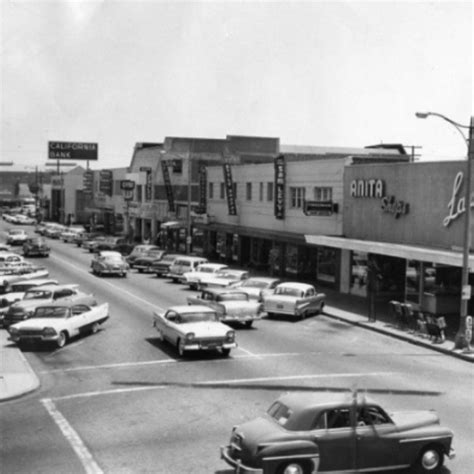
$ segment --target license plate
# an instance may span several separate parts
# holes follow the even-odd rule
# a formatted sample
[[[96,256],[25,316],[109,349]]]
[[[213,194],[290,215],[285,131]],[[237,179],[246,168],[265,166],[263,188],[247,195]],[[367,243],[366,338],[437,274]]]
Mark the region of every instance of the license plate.
[[[276,308],[277,307],[279,309],[283,309],[283,304],[277,304]]]

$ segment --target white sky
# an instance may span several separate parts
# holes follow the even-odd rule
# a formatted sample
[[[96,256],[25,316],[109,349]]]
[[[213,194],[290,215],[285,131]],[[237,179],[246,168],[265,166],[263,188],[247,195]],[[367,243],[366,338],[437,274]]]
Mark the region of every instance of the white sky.
[[[473,102],[473,6],[471,2],[345,1],[268,2],[264,1],[208,2],[86,0],[82,1],[1,0],[1,162],[12,161],[17,165],[42,166],[47,162],[48,140],[99,142],[99,159],[91,168],[128,167],[135,142],[162,142],[166,136],[222,138],[229,134],[280,137],[281,144],[296,145],[361,147],[382,142],[421,146],[422,160],[464,159],[467,149],[456,129],[435,116],[424,121],[414,117],[416,111],[435,111],[464,124],[469,124]]]

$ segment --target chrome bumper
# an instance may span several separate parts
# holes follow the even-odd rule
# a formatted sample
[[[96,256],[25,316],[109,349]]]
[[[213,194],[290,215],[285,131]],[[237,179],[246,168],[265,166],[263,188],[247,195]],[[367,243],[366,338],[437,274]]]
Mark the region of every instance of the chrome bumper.
[[[229,452],[230,450],[230,446],[221,446],[220,450],[221,454],[221,457],[224,461],[235,469],[236,474],[263,474],[263,470],[259,468],[251,468],[242,464],[240,460],[236,460],[232,458]]]

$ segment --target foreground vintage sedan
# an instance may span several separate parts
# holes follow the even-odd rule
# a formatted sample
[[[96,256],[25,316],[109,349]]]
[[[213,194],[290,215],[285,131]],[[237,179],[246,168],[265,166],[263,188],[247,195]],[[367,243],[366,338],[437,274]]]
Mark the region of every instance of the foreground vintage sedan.
[[[220,351],[224,356],[228,356],[232,348],[238,347],[235,341],[235,332],[228,326],[220,322],[217,314],[214,310],[202,305],[189,305],[187,306],[175,306],[170,308],[163,314],[153,312],[153,324],[162,339],[167,341],[177,348],[179,354],[182,358],[187,352],[194,351]]]
[[[324,307],[326,295],[323,293],[318,293],[314,286],[307,284],[293,282],[281,283],[276,287],[273,293],[264,297],[264,309],[270,317],[276,314],[287,315],[298,319],[302,319],[313,314],[321,313]]]
[[[440,421],[435,411],[407,411],[388,413],[380,405],[365,397],[341,393],[292,393],[281,397],[270,406],[266,415],[233,428],[229,444],[221,448],[221,457],[240,473],[283,474],[308,474],[318,472],[373,472],[411,468],[417,473],[439,473],[446,457],[455,457],[452,447],[453,431],[439,425]]]
[[[123,256],[119,252],[113,251],[100,251],[93,259],[91,263],[92,274],[93,273],[99,276],[108,275],[117,275],[122,277],[126,277],[129,267]]]
[[[95,306],[82,303],[77,303],[70,301],[63,301],[37,307],[33,315],[30,319],[11,325],[8,330],[13,341],[19,344],[25,343],[46,342],[54,342],[59,347],[63,347],[69,339],[87,333],[96,333],[99,329],[101,324],[105,322],[109,317],[109,304],[105,303]]]
[[[199,304],[207,306],[215,311],[218,315],[221,322],[228,323],[237,323],[245,325],[247,327],[251,327],[254,321],[261,319],[263,314],[262,310],[262,306],[257,300],[250,300],[248,295],[244,292],[237,290],[229,290],[222,288],[211,288],[202,291],[199,295],[187,297],[188,304]]]

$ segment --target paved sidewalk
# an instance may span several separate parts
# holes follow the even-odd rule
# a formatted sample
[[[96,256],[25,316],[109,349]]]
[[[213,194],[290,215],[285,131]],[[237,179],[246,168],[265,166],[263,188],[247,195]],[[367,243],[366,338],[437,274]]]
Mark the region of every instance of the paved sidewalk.
[[[364,300],[351,298],[336,293],[328,292],[328,302],[324,311],[325,315],[368,330],[388,335],[415,345],[422,346],[438,352],[474,363],[474,352],[468,353],[453,349],[454,343],[454,331],[448,331],[446,340],[441,343],[436,343],[411,331],[397,328],[385,308],[378,309],[377,320],[369,323],[365,310],[367,304]],[[0,328],[0,402],[16,398],[36,390],[40,384],[39,379],[33,371],[19,348],[15,344],[8,340],[8,332]]]

